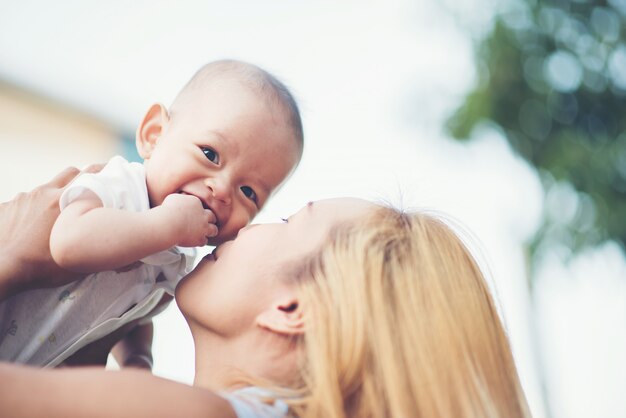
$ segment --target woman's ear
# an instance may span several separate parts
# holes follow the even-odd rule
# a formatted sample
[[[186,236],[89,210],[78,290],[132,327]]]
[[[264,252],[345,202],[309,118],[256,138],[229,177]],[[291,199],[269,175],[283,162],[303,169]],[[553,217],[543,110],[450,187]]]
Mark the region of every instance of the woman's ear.
[[[304,323],[302,311],[298,299],[293,297],[285,297],[269,308],[258,315],[256,319],[256,324],[260,327],[284,336],[296,336],[304,334]]]
[[[167,109],[161,104],[152,104],[138,127],[136,134],[136,147],[140,156],[144,159],[149,159],[156,144],[162,133],[164,127],[169,121],[169,115]]]

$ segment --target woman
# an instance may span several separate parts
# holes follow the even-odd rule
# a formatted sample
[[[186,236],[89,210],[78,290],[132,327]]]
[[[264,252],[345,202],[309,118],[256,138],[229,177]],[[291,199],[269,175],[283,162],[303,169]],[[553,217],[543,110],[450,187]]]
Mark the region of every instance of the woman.
[[[176,291],[177,302],[193,333],[196,355],[196,374],[193,388],[136,371],[108,372],[93,369],[39,370],[9,365],[0,365],[0,381],[8,382],[0,392],[0,410],[3,416],[196,416],[241,417],[245,416],[354,417],[525,417],[529,414],[505,334],[479,268],[457,236],[443,222],[424,214],[408,214],[355,199],[337,199],[311,203],[282,224],[252,225],[241,231],[236,240],[221,246],[180,283]]]

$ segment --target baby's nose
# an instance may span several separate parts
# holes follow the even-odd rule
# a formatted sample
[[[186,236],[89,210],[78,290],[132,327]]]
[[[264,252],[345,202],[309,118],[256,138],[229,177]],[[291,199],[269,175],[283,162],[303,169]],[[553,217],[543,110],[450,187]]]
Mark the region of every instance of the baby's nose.
[[[226,204],[231,204],[231,199],[230,188],[227,182],[223,182],[213,179],[215,180],[207,182],[207,185],[215,199],[220,201]]]

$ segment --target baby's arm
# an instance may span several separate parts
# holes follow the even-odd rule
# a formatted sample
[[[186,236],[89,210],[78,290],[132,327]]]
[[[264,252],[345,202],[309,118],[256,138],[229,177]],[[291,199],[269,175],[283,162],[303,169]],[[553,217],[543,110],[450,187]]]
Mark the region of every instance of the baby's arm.
[[[152,370],[153,360],[152,352],[153,326],[152,319],[150,322],[139,325],[135,327],[121,340],[114,346],[111,352],[118,364],[122,368],[131,367]]]
[[[151,370],[153,362],[152,352],[153,330],[153,324],[151,319],[150,322],[136,326],[113,347],[111,352],[120,367],[133,367]],[[154,310],[161,313],[169,304],[173,300],[173,296],[165,294]]]
[[[147,256],[167,249],[176,245],[188,247],[205,245],[208,237],[217,235],[216,218],[209,209],[204,209],[200,200],[192,195],[174,194],[167,196],[162,205],[143,212],[135,212],[103,207],[99,198],[93,192],[87,192],[85,197],[71,203],[62,211],[53,227],[50,238],[50,250],[53,258],[60,266],[72,271],[87,273],[116,269],[126,266]]]

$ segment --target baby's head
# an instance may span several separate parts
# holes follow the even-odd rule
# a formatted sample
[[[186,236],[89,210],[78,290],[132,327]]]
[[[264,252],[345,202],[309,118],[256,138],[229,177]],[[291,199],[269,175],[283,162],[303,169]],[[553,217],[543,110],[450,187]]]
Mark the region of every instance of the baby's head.
[[[137,130],[136,142],[139,153],[144,159],[148,192],[151,207],[160,205],[168,194],[183,193],[197,196],[216,216],[219,233],[207,243],[215,245],[233,238],[241,228],[250,222],[275,191],[291,174],[300,160],[303,149],[303,131],[298,107],[289,90],[272,75],[254,65],[238,61],[217,61],[203,66],[179,93],[169,110],[159,103],[151,106]]]

